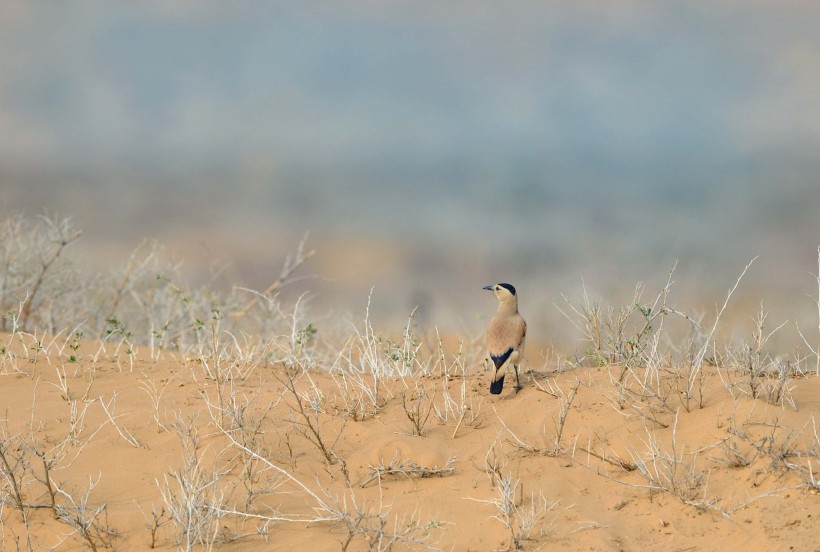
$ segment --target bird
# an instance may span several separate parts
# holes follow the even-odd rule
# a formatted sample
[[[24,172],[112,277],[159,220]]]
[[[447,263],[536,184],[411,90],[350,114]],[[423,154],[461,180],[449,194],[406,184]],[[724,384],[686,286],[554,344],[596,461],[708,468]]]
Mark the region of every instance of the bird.
[[[506,371],[510,364],[514,367],[516,378],[516,393],[521,389],[518,368],[518,361],[523,350],[526,334],[527,324],[518,310],[518,299],[515,287],[507,283],[498,283],[485,286],[484,290],[492,291],[499,302],[498,309],[490,321],[488,327],[486,341],[489,354],[494,364],[495,369],[490,387],[490,394],[501,394]]]

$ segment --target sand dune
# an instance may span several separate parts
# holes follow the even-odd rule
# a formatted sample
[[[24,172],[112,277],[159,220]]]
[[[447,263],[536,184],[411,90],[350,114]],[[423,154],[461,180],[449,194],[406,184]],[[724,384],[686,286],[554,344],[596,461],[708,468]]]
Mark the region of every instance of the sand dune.
[[[795,378],[784,406],[727,392],[714,366],[706,366],[697,399],[688,404],[670,392],[665,402],[631,394],[641,370],[618,366],[526,371],[524,391],[491,397],[480,351],[444,352],[427,370],[376,378],[366,372],[317,365],[306,371],[294,366],[225,359],[218,371],[209,358],[189,358],[169,350],[152,356],[146,348],[128,350],[90,341],[40,338],[21,333],[2,335],[4,466],[2,532],[4,550],[207,549],[212,542],[227,550],[385,550],[392,549],[493,550],[519,547],[524,550],[818,550],[818,414],[820,410],[820,380],[813,373]],[[40,454],[47,460],[54,499],[53,506]],[[15,484],[23,506],[16,507]]]

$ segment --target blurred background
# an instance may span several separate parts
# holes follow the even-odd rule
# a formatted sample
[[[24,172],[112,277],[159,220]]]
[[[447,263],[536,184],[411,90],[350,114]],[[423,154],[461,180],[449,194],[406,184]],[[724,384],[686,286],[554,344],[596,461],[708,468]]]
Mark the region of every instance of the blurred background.
[[[373,314],[385,322],[402,320],[418,305],[418,322],[458,331],[481,331],[496,302],[481,287],[502,280],[517,285],[532,336],[565,349],[576,335],[553,305],[564,295],[576,300],[582,285],[606,302],[628,304],[637,281],[656,292],[677,260],[671,303],[685,312],[713,313],[747,262],[758,255],[730,309],[738,332],[751,332],[751,313],[764,303],[773,326],[787,319],[816,329],[817,259],[820,225],[820,4],[803,0],[584,1],[288,2],[156,1],[120,4],[97,0],[58,3],[8,0],[0,3],[0,214],[69,214],[85,232],[74,252],[92,270],[108,270],[122,263],[143,238],[156,238],[192,279],[206,281],[214,265],[223,269],[219,285],[263,289],[277,277],[283,258],[309,232],[308,245],[318,251],[303,271],[316,277],[293,286],[292,295],[310,289],[315,313],[363,313],[371,287]]]

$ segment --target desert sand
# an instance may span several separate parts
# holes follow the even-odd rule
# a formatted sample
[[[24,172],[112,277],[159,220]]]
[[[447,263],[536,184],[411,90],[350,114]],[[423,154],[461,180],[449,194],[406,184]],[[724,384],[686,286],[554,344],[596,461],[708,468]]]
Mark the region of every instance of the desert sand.
[[[209,550],[583,550],[820,550],[819,458],[820,379],[812,372],[791,379],[782,405],[742,392],[742,382],[727,387],[730,369],[705,363],[692,399],[686,402],[674,388],[677,376],[660,370],[654,399],[637,383],[652,375],[649,368],[618,365],[574,367],[537,361],[538,344],[530,344],[519,394],[508,384],[502,396],[490,397],[481,343],[452,336],[410,349],[414,356],[370,358],[380,340],[356,337],[334,361],[311,353],[310,347],[293,353],[291,362],[266,363],[263,355],[190,355],[108,340],[105,344],[64,334],[49,336],[20,332],[2,334],[3,485],[2,542],[3,550]]]

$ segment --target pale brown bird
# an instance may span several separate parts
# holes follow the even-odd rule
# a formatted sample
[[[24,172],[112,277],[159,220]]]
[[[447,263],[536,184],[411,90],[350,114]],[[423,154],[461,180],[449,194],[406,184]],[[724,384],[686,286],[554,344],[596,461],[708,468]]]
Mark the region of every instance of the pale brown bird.
[[[487,346],[490,357],[494,363],[495,369],[490,387],[490,394],[500,394],[502,390],[507,367],[511,364],[514,368],[516,377],[516,392],[521,389],[518,367],[518,360],[523,349],[526,335],[526,322],[518,311],[518,301],[515,287],[507,282],[486,286],[482,289],[493,291],[499,302],[497,311],[489,323],[487,334]]]

